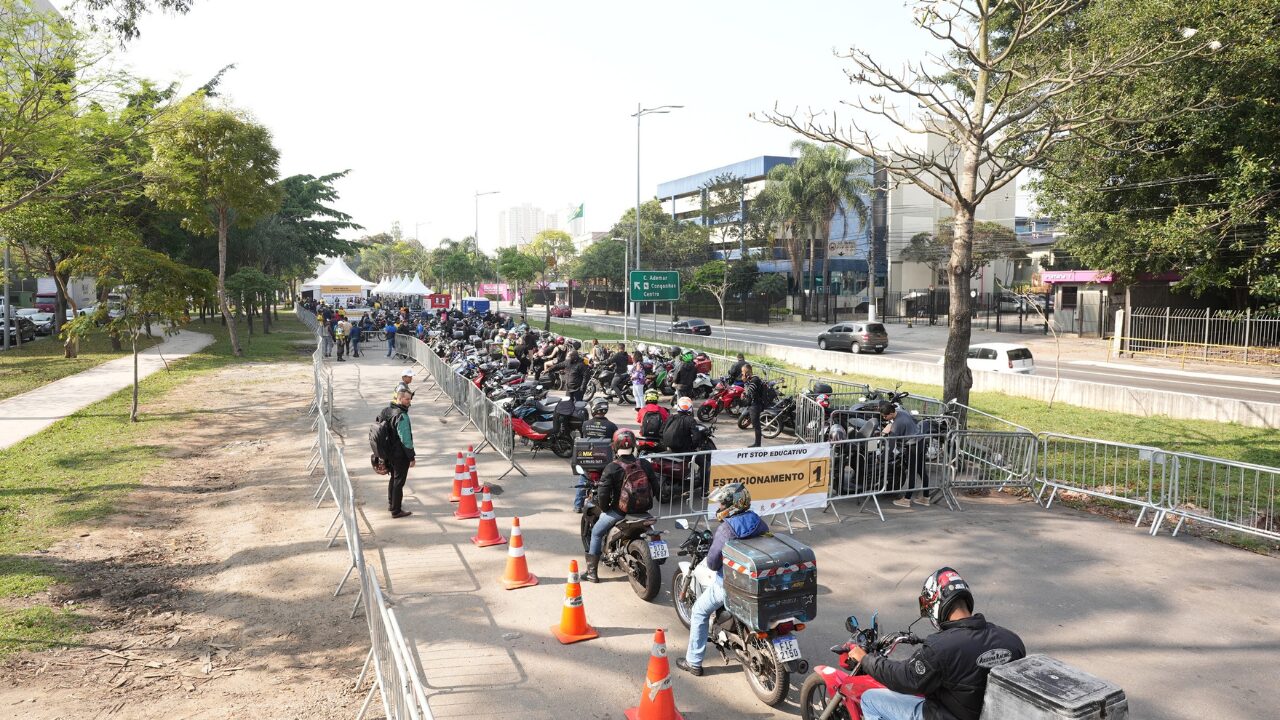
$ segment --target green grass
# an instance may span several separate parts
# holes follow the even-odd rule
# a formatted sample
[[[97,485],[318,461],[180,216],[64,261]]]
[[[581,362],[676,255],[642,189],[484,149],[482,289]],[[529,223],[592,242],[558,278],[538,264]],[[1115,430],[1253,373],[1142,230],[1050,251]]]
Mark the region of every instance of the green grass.
[[[139,423],[128,422],[131,388],[127,388],[91,405],[0,453],[0,599],[34,595],[63,579],[53,564],[29,553],[46,548],[65,537],[71,527],[111,515],[120,499],[137,486],[139,478],[165,462],[163,438],[171,436],[186,417],[180,414],[147,414],[144,407]],[[278,329],[267,335],[248,336],[245,327],[239,327],[244,358],[232,357],[225,328],[216,323],[193,323],[190,329],[215,335],[215,342],[203,350],[141,381],[140,400],[144,404],[158,400],[170,388],[198,380],[200,375],[237,362],[272,362],[303,359],[305,347],[314,347],[311,334],[291,314],[281,313]],[[23,611],[31,613],[0,620],[0,628],[26,626],[34,642],[63,638],[74,630],[74,625],[38,605]],[[26,645],[8,643],[0,636],[0,656]]]
[[[103,335],[94,335],[82,340],[79,345],[78,357],[71,359],[63,358],[63,343],[56,338],[45,338],[6,352],[0,352],[0,400],[20,394],[60,379],[83,371],[114,359],[128,356],[132,353],[128,343],[124,343],[122,352],[111,350],[109,338]],[[139,350],[144,349],[160,342],[159,334],[153,338],[139,338]]]
[[[1042,401],[993,393],[974,393],[970,399],[972,407],[1037,432],[1046,431],[1110,441],[1152,446],[1171,451],[1181,451],[1275,467],[1280,465],[1280,434],[1273,430],[1206,421],[1137,416],[1106,412],[1059,403],[1050,406]],[[913,394],[937,398],[942,398],[942,387],[935,385],[905,382],[888,378],[829,373],[826,377],[864,383],[877,387],[898,387]],[[552,321],[552,331],[586,340],[619,341],[623,337],[616,333],[600,332],[578,325]],[[748,355],[748,360],[807,374],[814,372],[767,357]],[[688,345],[697,349],[724,354],[720,349]],[[689,338],[681,337],[679,343],[687,346]]]
[[[0,657],[23,650],[42,650],[65,645],[88,625],[87,621],[71,612],[56,610],[43,605],[27,608],[0,611]]]

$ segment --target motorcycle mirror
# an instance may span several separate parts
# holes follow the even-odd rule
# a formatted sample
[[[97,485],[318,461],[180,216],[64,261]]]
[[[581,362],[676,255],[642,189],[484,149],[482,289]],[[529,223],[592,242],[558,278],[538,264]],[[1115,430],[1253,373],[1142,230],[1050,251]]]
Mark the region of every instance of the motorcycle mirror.
[[[878,635],[878,610],[873,613],[871,621],[872,628]]]
[[[688,520],[684,518],[679,518],[674,521],[675,526],[680,529],[684,530],[688,530],[690,526]]]
[[[853,614],[847,617],[845,624],[846,630],[851,634],[856,633],[859,627],[858,619]]]
[[[577,474],[582,475],[586,474],[583,468],[580,465],[576,464],[574,466],[574,470]]]

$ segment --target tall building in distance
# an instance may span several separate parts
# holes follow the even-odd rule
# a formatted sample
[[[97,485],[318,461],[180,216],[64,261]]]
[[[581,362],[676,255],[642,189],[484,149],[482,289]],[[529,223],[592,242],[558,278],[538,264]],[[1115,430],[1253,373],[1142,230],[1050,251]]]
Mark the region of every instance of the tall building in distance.
[[[546,213],[542,208],[534,207],[530,202],[500,211],[498,215],[498,247],[515,247],[532,241],[539,232],[550,229],[560,229],[556,213]]]

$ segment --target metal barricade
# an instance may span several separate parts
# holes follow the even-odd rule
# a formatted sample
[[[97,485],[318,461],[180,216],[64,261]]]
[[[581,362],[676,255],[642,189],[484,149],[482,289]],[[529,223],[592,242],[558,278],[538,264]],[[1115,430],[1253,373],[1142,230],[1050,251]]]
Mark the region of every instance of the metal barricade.
[[[1280,527],[1277,523],[1277,505],[1280,500],[1280,468],[1263,466],[1186,453],[1163,453],[1164,467],[1169,479],[1168,514],[1179,518],[1173,534],[1177,535],[1187,520],[1274,540],[1280,540]]]
[[[968,430],[996,431],[1026,433],[1033,433],[1030,429],[1016,424],[999,417],[976,409],[953,400],[947,404],[949,414],[956,418],[961,428]]]
[[[949,463],[948,490],[961,490],[1015,487],[1031,488],[1035,470],[1036,455],[1039,444],[1037,437],[1029,432],[1011,432],[968,430],[958,430],[948,434],[941,449]],[[956,501],[953,492],[949,499]]]
[[[650,454],[642,456],[650,461],[659,480],[659,485],[654,494],[654,505],[650,512],[656,517],[663,519],[695,516],[705,514],[707,507],[707,496],[710,490],[709,485],[711,456],[709,450],[689,453],[670,453]]]
[[[944,456],[936,451],[946,440],[945,432],[894,438],[855,438],[831,443],[831,474],[828,495],[829,503],[844,500],[862,500],[859,513],[870,503],[877,514],[884,521],[879,497],[888,494],[917,493],[928,503],[934,494],[945,490],[949,469]],[[836,506],[828,505],[834,512]]]
[[[1166,512],[1168,493],[1166,478],[1168,453],[1157,448],[1042,432],[1039,436],[1039,476],[1035,479],[1041,484],[1036,496],[1037,503],[1043,499],[1046,508],[1050,507],[1058,491],[1074,492],[1118,503],[1133,505],[1141,510],[1134,526],[1140,526],[1148,510],[1154,514],[1151,534],[1155,534]]]

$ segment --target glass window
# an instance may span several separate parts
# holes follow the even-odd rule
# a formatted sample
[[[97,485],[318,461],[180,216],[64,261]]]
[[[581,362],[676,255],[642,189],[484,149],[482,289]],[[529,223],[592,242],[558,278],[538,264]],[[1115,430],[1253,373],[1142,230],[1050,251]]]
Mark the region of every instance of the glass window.
[[[1032,360],[1032,354],[1030,350],[1025,348],[1016,348],[1008,351],[1008,358],[1013,361],[1028,360]]]
[[[970,348],[967,352],[967,359],[977,359],[979,356],[979,349],[975,348]]]
[[[885,326],[881,324],[877,323],[872,323],[865,326],[867,332],[880,334],[886,332]]]
[[[979,354],[979,359],[986,360],[995,360],[997,357],[997,353],[995,349],[989,348],[981,348]]]
[[[1063,308],[1076,308],[1078,300],[1078,292],[1079,288],[1074,286],[1070,286],[1068,287],[1063,287],[1061,291],[1062,295],[1062,304]]]

